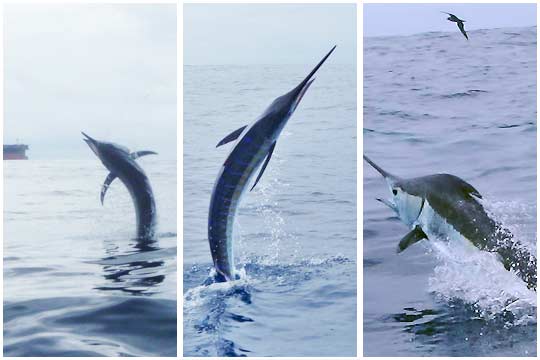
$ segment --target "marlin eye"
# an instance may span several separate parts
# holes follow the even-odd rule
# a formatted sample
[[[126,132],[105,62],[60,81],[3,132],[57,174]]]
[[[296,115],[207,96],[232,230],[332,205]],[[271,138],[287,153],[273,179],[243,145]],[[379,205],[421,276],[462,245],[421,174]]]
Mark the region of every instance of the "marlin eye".
[[[396,196],[398,192],[396,189],[393,189],[392,192],[394,196]]]

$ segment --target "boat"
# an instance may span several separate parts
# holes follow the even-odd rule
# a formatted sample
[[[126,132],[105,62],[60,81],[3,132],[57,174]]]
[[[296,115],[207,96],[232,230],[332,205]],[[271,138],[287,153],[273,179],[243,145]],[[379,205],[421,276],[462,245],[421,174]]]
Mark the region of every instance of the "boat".
[[[26,154],[26,150],[29,150],[29,146],[28,145],[20,144],[14,144],[12,145],[3,145],[3,160],[27,160],[28,158]]]

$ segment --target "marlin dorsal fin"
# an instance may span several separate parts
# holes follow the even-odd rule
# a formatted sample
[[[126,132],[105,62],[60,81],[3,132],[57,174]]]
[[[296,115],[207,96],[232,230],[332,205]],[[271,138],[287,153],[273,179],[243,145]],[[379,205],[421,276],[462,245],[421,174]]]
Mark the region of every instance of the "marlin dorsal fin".
[[[242,132],[247,126],[247,125],[244,126],[232,132],[220,141],[216,146],[217,147],[218,147],[225,144],[235,140],[239,137]]]
[[[470,195],[482,199],[482,196],[473,186],[462,179],[456,176],[452,175],[446,175],[448,176],[452,179],[454,184],[453,186],[455,186],[457,190],[461,191],[463,195],[468,196]]]
[[[256,186],[258,182],[265,170],[265,169],[267,166],[271,157],[276,144],[276,142],[274,142],[271,146],[269,150],[268,154],[264,163],[260,171],[254,184],[250,190],[251,192],[255,186]]]
[[[130,155],[132,159],[136,159],[143,156],[147,155],[151,155],[152,154],[157,155],[157,153],[153,151],[143,150],[144,151],[139,151],[131,153]]]
[[[116,179],[117,176],[113,173],[109,173],[102,186],[100,197],[102,205],[103,205],[104,201],[104,197],[110,185],[114,179]]]
[[[463,182],[463,190],[464,190],[466,194],[472,195],[478,198],[482,199],[482,195],[471,185],[465,182]]]
[[[417,226],[402,238],[403,239],[399,242],[398,249],[398,254],[406,249],[411,245],[423,239],[427,239],[427,235],[423,232],[422,228],[418,225]]]

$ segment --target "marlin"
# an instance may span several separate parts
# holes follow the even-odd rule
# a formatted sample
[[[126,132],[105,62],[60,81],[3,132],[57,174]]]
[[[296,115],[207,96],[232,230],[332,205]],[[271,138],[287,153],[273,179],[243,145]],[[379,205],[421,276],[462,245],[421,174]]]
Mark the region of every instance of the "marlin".
[[[148,178],[145,172],[135,161],[138,157],[158,153],[151,151],[146,151],[130,152],[126,147],[112,143],[99,141],[82,132],[85,137],[84,141],[87,143],[90,148],[110,172],[106,178],[101,190],[100,197],[101,203],[103,204],[105,195],[113,180],[119,178],[129,191],[136,210],[137,232],[137,238],[140,240],[149,240],[153,238],[155,234],[156,214],[156,208],[152,189]]]
[[[219,172],[214,185],[210,203],[208,223],[208,236],[211,253],[216,274],[215,280],[220,282],[236,280],[233,250],[233,225],[239,202],[250,180],[262,163],[261,169],[250,191],[257,185],[269,162],[275,148],[277,139],[288,120],[296,109],[304,95],[314,80],[313,76],[334,50],[336,46],[334,46],[301,83],[289,92],[275,99],[265,111],[249,126],[243,126],[229,134],[218,143],[216,147],[238,140],[227,157]]]
[[[450,15],[447,19],[448,20],[452,22],[456,22],[458,27],[461,32],[465,37],[469,41],[468,36],[465,30],[464,25],[465,20],[460,19],[456,16],[450,13],[445,12],[441,12]]]
[[[537,277],[536,269],[537,263],[536,257],[514,238],[510,231],[489,216],[480,202],[482,196],[473,186],[456,176],[448,174],[437,174],[407,179],[400,178],[387,172],[364,155],[364,160],[383,176],[392,194],[391,199],[377,199],[392,209],[403,223],[411,229],[400,241],[398,247],[399,253],[417,242],[434,238],[451,241],[465,241],[484,251],[495,253],[505,269],[515,271],[520,278],[526,283],[527,287],[536,291]]]

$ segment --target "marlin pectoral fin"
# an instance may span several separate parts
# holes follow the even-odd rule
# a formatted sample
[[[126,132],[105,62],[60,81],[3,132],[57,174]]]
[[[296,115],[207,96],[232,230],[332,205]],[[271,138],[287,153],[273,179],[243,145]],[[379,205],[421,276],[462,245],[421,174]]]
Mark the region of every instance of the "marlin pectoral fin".
[[[220,141],[216,146],[217,147],[218,147],[225,144],[237,139],[245,128],[248,126],[246,125],[232,132]]]
[[[427,239],[427,236],[423,231],[420,226],[417,225],[416,227],[403,237],[398,246],[398,253],[402,252],[403,251],[411,245],[423,239]]]
[[[103,205],[104,199],[104,197],[108,188],[112,182],[117,176],[115,174],[111,173],[109,173],[102,187],[100,197],[102,205]]]
[[[267,157],[260,171],[254,184],[250,190],[251,192],[253,189],[257,184],[259,180],[264,172],[266,167],[268,164],[271,157],[276,144],[276,142],[274,142],[271,146],[268,153]]]
[[[147,155],[151,155],[152,154],[157,155],[157,153],[153,151],[138,151],[130,154],[130,155],[132,159],[136,159],[143,156]]]

